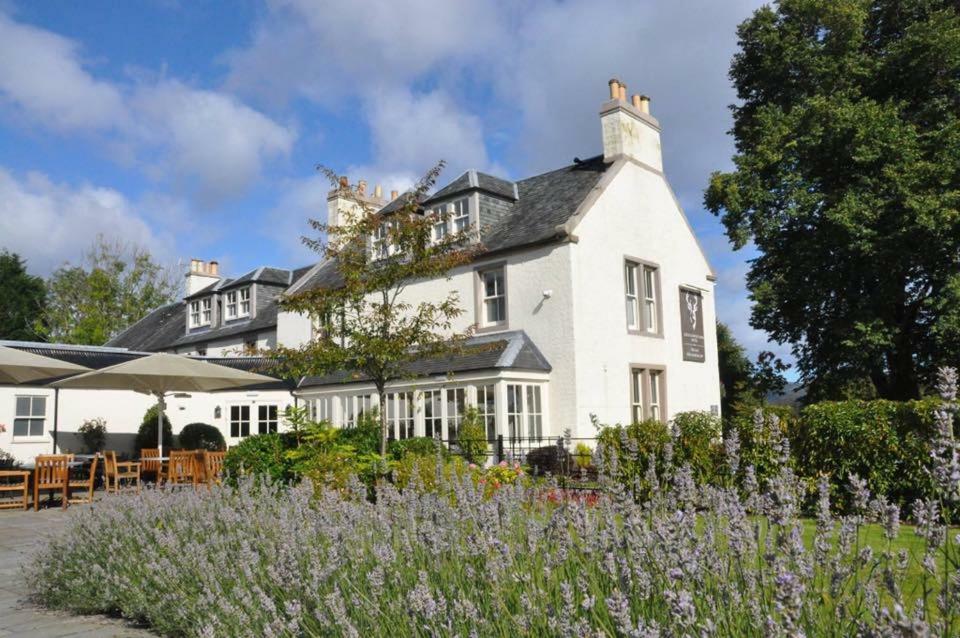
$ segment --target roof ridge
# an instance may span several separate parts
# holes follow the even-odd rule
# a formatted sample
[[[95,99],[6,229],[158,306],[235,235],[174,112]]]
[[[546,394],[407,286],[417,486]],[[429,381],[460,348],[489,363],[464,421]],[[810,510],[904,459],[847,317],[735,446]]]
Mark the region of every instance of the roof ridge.
[[[558,168],[549,170],[516,180],[515,183],[527,181],[539,177],[569,169],[569,168],[590,163],[602,158],[602,153],[582,160],[578,164],[578,162],[571,163]]]

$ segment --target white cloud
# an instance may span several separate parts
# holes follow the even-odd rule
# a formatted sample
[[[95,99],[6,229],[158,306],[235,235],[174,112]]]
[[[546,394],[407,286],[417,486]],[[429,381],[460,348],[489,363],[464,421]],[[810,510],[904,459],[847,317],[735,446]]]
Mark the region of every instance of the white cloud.
[[[380,89],[367,99],[366,108],[373,144],[374,164],[381,174],[401,172],[411,176],[410,181],[421,175],[440,160],[447,162],[446,177],[450,179],[468,168],[489,169],[489,161],[485,147],[483,126],[479,118],[464,112],[442,89],[420,94],[398,87]]]
[[[296,135],[292,127],[280,124],[226,93],[194,88],[172,79],[143,80],[126,85],[98,80],[84,66],[77,43],[54,33],[16,22],[0,11],[0,105],[7,103],[17,117],[47,128],[97,134],[104,149],[111,149],[117,160],[141,166],[159,183],[168,183],[194,196],[202,206],[213,206],[244,193],[258,177],[265,162],[290,153]]]
[[[109,129],[126,120],[127,114],[120,91],[109,83],[95,80],[82,68],[77,43],[53,33],[15,22],[0,11],[0,102],[12,106],[21,116],[46,122],[51,127],[63,130]]]
[[[165,80],[156,84],[140,87],[131,101],[138,120],[137,135],[150,147],[159,149],[162,172],[171,174],[197,196],[202,204],[213,205],[243,191],[259,176],[263,161],[290,153],[295,137],[292,131],[226,94],[194,89],[174,80]]]
[[[76,262],[100,233],[109,239],[124,240],[148,247],[161,262],[169,262],[174,254],[172,238],[166,234],[158,234],[138,215],[130,201],[121,193],[113,189],[86,184],[76,187],[55,183],[46,175],[34,172],[19,178],[0,166],[0,247],[18,253],[27,260],[31,272],[46,275],[67,261]]]
[[[496,6],[474,0],[404,0],[372,0],[368,2],[337,0],[322,2],[311,0],[276,0],[269,2],[268,14],[256,30],[250,46],[229,52],[224,57],[231,69],[226,86],[267,101],[284,100],[295,94],[328,104],[344,96],[369,93],[368,87],[386,82],[403,83],[441,67],[448,71],[488,52],[491,45],[506,35],[498,22],[502,13]]]

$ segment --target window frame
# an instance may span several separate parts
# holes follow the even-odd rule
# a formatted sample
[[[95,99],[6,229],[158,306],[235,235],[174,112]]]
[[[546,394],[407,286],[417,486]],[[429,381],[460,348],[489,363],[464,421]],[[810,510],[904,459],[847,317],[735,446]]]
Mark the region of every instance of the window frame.
[[[252,301],[253,297],[252,286],[246,286],[236,290],[238,303],[237,310],[237,314],[236,318],[244,318],[252,316]],[[247,293],[245,300],[243,293]],[[244,304],[246,304],[246,310],[244,310]]]
[[[225,321],[230,321],[238,318],[238,312],[239,308],[238,295],[236,290],[232,290],[225,293],[226,300],[225,307]]]
[[[655,419],[663,423],[667,423],[667,371],[666,366],[655,364],[631,364],[629,368],[629,415],[631,424],[637,422],[637,414],[638,408],[642,414],[642,420]],[[652,402],[654,382],[656,386],[657,403]]]
[[[474,267],[474,284],[476,333],[503,331],[509,329],[509,293],[508,270],[506,260]],[[502,289],[500,294],[494,297],[487,297],[484,275],[494,271],[501,271]],[[503,297],[503,319],[495,322],[486,322],[486,316],[487,300]]]
[[[250,430],[252,414],[252,406],[248,403],[233,403],[228,406],[228,419],[227,417],[230,439],[242,439],[250,436]],[[238,410],[238,417],[234,419],[234,409]],[[246,418],[243,417],[243,411],[246,407]],[[233,428],[236,423],[236,430]]]
[[[257,405],[257,434],[275,433],[279,431],[280,416],[278,404],[272,403],[262,403]],[[266,419],[262,415],[263,409],[266,409]]]
[[[47,404],[48,395],[28,394],[16,394],[14,397],[14,417],[11,426],[11,438],[12,442],[32,442],[45,440],[46,436]],[[16,425],[18,420],[26,421],[27,433],[18,435],[16,432]],[[28,402],[28,414],[21,414],[19,408],[21,399],[26,399]],[[34,410],[36,400],[42,400],[43,406],[43,410],[42,415],[38,415]],[[39,421],[41,426],[41,430],[39,434],[35,434],[31,433],[33,421]]]
[[[662,297],[661,268],[658,263],[626,255],[623,261],[622,271],[624,283],[625,321],[628,334],[663,338]],[[633,299],[636,324],[631,327],[625,305],[629,303],[632,295]],[[653,316],[654,330],[649,330],[647,320],[648,316],[647,309],[648,305],[652,300],[653,306]],[[651,274],[652,278],[653,296],[649,294],[647,283],[647,273]],[[631,281],[633,285],[634,293],[629,293]],[[630,272],[631,266],[634,270],[634,275],[631,280]]]

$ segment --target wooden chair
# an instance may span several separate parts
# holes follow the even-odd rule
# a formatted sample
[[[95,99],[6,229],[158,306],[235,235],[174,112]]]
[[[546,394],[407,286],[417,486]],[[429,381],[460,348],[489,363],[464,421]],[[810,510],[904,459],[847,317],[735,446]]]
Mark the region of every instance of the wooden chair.
[[[121,481],[125,479],[131,479],[136,488],[136,491],[139,495],[141,488],[141,462],[117,462],[115,451],[107,451],[104,453],[105,485],[107,492],[119,493]]]
[[[150,449],[145,448],[141,450],[141,458],[140,462],[141,468],[141,474],[152,474],[159,485],[163,469],[160,459],[160,452],[159,448]]]
[[[222,482],[226,452],[222,451],[203,451],[202,456],[203,460],[204,474],[208,488],[215,484],[220,485]]]
[[[21,507],[26,511],[29,506],[29,480],[30,472],[21,470],[0,470],[0,492],[21,492],[21,498],[16,498],[0,501],[0,509],[4,509],[17,508]]]
[[[197,483],[196,461],[197,455],[196,451],[188,450],[176,450],[171,451],[167,468],[163,473],[163,480],[172,485],[178,485],[190,483],[196,487]]]
[[[69,464],[73,461],[73,454],[69,455],[41,455],[36,457],[34,473],[34,501],[35,511],[39,511],[39,491],[50,491],[59,490],[61,494],[62,507],[66,509],[68,501]]]
[[[92,503],[96,476],[96,472],[99,460],[99,455],[95,455],[91,464],[88,476],[82,479],[72,479],[68,480],[66,492],[67,499],[70,504]],[[81,489],[85,491],[86,495],[75,498],[71,495],[74,489]]]

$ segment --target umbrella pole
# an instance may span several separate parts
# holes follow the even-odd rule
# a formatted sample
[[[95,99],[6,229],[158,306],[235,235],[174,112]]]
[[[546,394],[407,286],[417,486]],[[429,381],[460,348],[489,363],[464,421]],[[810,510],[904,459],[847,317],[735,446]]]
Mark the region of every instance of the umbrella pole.
[[[165,407],[164,397],[162,393],[157,393],[158,403],[158,440],[159,456],[163,457],[163,441],[162,437],[163,433],[163,422]]]

